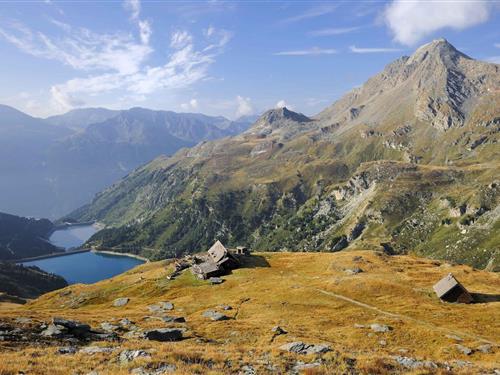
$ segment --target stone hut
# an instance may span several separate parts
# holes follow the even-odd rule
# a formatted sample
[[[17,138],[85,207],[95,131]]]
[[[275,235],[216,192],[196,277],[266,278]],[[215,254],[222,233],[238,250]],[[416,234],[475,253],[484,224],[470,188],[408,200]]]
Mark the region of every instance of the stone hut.
[[[469,303],[473,302],[473,298],[470,293],[466,290],[454,276],[450,273],[434,285],[433,288],[438,297],[442,300],[448,302]]]
[[[198,257],[198,262],[192,266],[192,272],[200,278],[202,279],[206,279],[211,277],[223,275],[231,270],[239,267],[239,262],[224,246],[220,241],[217,241],[208,251],[206,255]]]

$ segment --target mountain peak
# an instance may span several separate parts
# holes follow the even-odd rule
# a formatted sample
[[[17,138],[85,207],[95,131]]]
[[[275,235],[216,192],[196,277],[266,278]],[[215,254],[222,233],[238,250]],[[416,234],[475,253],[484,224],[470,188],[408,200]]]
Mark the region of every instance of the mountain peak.
[[[272,124],[285,121],[300,122],[309,122],[312,120],[303,114],[292,111],[285,107],[280,108],[275,108],[267,111],[261,115],[257,122],[259,123],[264,122],[268,124]]]
[[[439,38],[421,46],[411,55],[407,62],[408,65],[415,63],[421,63],[427,60],[438,59],[443,62],[448,66],[452,63],[456,63],[459,58],[471,59],[470,57],[464,54],[458,50],[450,43],[444,38]]]

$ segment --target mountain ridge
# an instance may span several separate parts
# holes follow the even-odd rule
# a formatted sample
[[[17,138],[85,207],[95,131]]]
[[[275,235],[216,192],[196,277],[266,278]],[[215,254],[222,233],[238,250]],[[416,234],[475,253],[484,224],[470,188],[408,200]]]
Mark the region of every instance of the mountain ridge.
[[[244,244],[259,250],[336,251],[354,246],[399,253],[413,252],[498,270],[499,191],[497,179],[500,114],[500,93],[491,89],[500,79],[500,66],[471,60],[442,39],[416,50],[412,56],[398,59],[357,89],[350,92],[316,116],[309,118],[286,109],[268,111],[247,131],[235,137],[201,143],[191,149],[182,149],[170,158],[160,158],[136,170],[99,195],[75,215],[78,220],[102,220],[109,228],[91,237],[87,245],[123,248],[157,259],[195,251],[210,245],[215,237],[233,245]],[[464,90],[455,93],[457,71],[461,74],[459,81],[465,83]]]

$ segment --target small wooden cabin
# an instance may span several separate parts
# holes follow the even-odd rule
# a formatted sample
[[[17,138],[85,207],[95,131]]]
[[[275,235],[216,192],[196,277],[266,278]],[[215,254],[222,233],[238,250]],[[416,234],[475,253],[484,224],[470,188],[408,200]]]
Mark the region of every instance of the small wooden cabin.
[[[469,303],[473,302],[473,298],[471,294],[466,290],[454,276],[450,273],[434,285],[433,288],[438,297],[442,300],[448,302]]]

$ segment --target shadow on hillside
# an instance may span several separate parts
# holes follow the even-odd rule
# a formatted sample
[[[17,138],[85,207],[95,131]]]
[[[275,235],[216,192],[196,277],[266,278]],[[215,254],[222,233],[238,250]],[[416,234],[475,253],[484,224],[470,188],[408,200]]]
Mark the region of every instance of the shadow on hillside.
[[[470,293],[474,300],[474,303],[485,303],[500,302],[500,294],[495,294],[477,293]]]
[[[270,265],[267,260],[263,256],[257,255],[251,255],[249,256],[244,256],[239,258],[241,265],[239,268],[261,268],[270,267]]]

